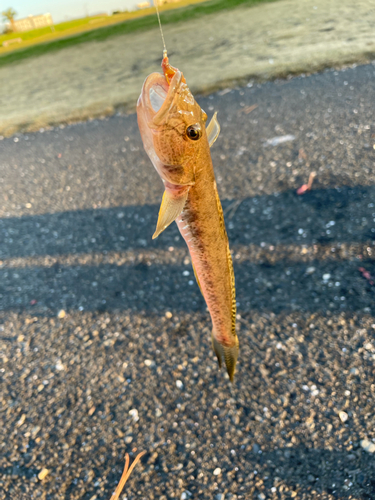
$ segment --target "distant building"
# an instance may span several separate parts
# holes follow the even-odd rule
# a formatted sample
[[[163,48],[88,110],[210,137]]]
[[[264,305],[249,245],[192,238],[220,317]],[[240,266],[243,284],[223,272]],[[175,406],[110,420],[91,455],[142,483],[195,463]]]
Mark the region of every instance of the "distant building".
[[[25,18],[17,20],[14,20],[12,28],[16,32],[22,32],[29,31],[35,29],[54,25],[53,24],[52,15],[48,13],[46,14],[33,16],[31,15]]]
[[[145,1],[137,4],[138,9],[142,9],[146,8],[151,7],[151,5],[150,1]]]

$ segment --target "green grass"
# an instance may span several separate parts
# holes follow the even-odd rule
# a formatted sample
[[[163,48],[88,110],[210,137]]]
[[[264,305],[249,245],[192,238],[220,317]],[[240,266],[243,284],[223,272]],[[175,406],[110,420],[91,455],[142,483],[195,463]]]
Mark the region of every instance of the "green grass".
[[[23,40],[27,40],[35,38],[42,36],[51,32],[51,27],[46,27],[44,28],[36,29],[31,31],[20,33],[17,32],[13,33],[6,34],[0,35],[0,44],[1,44],[5,41],[17,38],[21,38]]]
[[[97,17],[88,17],[65,22],[54,25],[53,27],[51,26],[36,29],[24,32],[18,32],[0,35],[0,46],[5,40],[10,40],[16,38],[20,38],[25,41],[36,39],[43,36],[54,32],[59,34],[65,31],[73,28],[82,27],[90,24],[90,21],[98,19]]]
[[[100,42],[112,37],[139,31],[147,30],[158,26],[156,15],[154,11],[151,14],[125,21],[120,23],[91,30],[75,34],[66,38],[60,39],[38,44],[22,49],[12,51],[0,57],[0,67],[12,63],[18,62],[27,58],[39,56],[83,43],[93,41]],[[272,2],[276,0],[210,0],[205,2],[190,5],[176,9],[166,10],[162,9],[161,18],[163,25],[189,20],[224,10],[230,10],[241,5],[249,7],[261,3]],[[48,27],[47,33],[51,30]],[[78,25],[81,20],[77,20]]]

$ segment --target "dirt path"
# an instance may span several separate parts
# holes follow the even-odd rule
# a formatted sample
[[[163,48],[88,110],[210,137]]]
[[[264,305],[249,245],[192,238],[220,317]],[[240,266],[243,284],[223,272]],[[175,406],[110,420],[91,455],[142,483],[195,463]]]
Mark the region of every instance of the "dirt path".
[[[315,71],[327,66],[367,61],[375,57],[375,0],[358,0],[354,3],[350,0],[283,0],[275,3],[261,5],[251,8],[241,8],[204,17],[199,20],[166,26],[165,35],[172,64],[182,69],[193,91],[208,91],[233,82],[254,78],[264,79],[295,73]],[[0,135],[10,135],[18,131],[31,131],[50,124],[79,120],[111,113],[118,107],[133,108],[144,78],[152,71],[158,71],[162,49],[158,30],[114,37],[104,42],[81,45],[5,67],[0,69]]]

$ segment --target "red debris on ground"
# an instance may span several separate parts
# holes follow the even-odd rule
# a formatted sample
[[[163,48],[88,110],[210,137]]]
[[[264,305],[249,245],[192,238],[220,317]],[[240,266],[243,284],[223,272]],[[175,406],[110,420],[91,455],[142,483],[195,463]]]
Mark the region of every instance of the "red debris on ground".
[[[368,281],[371,286],[374,286],[375,284],[374,279],[370,273],[364,268],[363,267],[359,267],[358,269],[361,273],[364,278]]]
[[[309,176],[309,179],[307,184],[303,184],[297,191],[297,195],[301,195],[310,190],[312,186],[314,178],[315,178],[316,174],[315,172],[311,172]]]

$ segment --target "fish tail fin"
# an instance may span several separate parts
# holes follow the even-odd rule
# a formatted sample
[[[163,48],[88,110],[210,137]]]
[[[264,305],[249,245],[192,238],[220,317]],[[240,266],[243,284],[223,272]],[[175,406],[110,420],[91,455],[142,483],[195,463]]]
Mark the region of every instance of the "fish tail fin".
[[[219,368],[221,368],[222,362],[223,357],[225,362],[225,363],[229,377],[232,383],[233,383],[236,365],[239,349],[239,344],[236,336],[236,344],[233,346],[226,346],[219,343],[215,336],[213,331],[212,333],[212,342],[213,348],[218,360]]]

